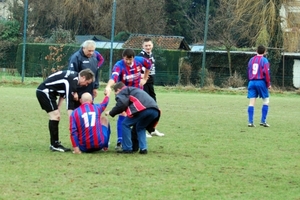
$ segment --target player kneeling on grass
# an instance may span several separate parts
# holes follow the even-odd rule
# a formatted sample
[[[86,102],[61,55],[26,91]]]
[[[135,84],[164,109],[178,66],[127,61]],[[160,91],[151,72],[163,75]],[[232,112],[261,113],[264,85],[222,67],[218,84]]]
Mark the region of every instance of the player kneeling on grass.
[[[111,111],[106,111],[105,114],[113,117],[125,111],[127,115],[122,123],[122,132],[123,136],[122,143],[122,151],[117,151],[120,153],[133,153],[133,148],[131,130],[131,126],[136,128],[138,143],[140,149],[139,154],[147,154],[146,129],[153,128],[157,125],[160,117],[160,111],[155,100],[151,97],[144,91],[138,88],[125,86],[123,82],[118,82],[113,86],[116,96],[116,104]]]
[[[93,72],[89,69],[85,69],[78,73],[73,71],[65,70],[67,71],[59,71],[51,75],[42,83],[38,87],[36,91],[36,95],[42,109],[48,113],[49,117],[49,121],[48,125],[50,134],[50,150],[53,151],[65,152],[70,150],[69,148],[65,148],[59,141],[59,130],[60,112],[60,108],[62,104],[64,98],[65,98],[68,111],[74,109],[74,100],[78,100],[77,89],[79,84],[81,86],[86,86],[94,81],[94,76]],[[56,102],[59,95],[58,103]]]
[[[109,102],[109,93],[107,93],[103,100],[101,104],[93,104],[93,99],[91,93],[83,93],[80,100],[81,105],[73,111],[70,117],[70,137],[73,148],[73,153],[78,154],[82,152],[88,152],[86,153],[102,150],[106,151],[108,149],[108,145],[110,136],[110,126],[107,117],[101,115],[106,108]]]

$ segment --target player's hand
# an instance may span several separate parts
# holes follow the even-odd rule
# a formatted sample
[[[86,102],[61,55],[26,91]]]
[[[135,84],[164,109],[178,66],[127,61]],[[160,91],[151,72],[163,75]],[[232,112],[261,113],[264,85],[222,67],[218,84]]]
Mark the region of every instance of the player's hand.
[[[125,116],[126,118],[127,114],[124,110],[123,112],[119,114],[122,116]]]
[[[74,147],[73,150],[73,154],[81,154],[82,153],[79,148],[80,147]]]
[[[104,147],[102,150],[105,152],[108,151],[108,147]]]
[[[106,89],[106,94],[105,95],[109,97],[111,92],[111,89],[107,90]]]
[[[73,92],[73,97],[75,101],[78,101],[78,95],[76,91],[74,94]]]
[[[110,87],[106,87],[104,91],[104,95],[109,96],[111,92],[111,88]]]
[[[105,111],[105,116],[108,116],[109,115],[109,111]]]
[[[140,80],[140,86],[142,86],[148,81],[146,80],[145,80],[144,78]]]
[[[271,86],[269,86],[268,89],[271,89]]]
[[[97,89],[93,89],[93,98],[96,98],[98,93],[98,90]]]

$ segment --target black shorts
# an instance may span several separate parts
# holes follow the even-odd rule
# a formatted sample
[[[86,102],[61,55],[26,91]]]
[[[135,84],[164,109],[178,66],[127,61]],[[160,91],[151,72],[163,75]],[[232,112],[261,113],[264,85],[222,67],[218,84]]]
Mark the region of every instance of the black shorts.
[[[58,109],[57,100],[57,96],[53,94],[45,92],[42,92],[44,91],[38,89],[37,91],[36,89],[36,95],[42,109],[46,111],[48,113],[50,112]]]

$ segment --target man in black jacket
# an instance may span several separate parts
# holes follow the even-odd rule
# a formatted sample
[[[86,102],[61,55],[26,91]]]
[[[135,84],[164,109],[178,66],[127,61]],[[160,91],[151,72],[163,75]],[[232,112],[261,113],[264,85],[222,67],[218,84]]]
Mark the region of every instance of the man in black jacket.
[[[153,128],[157,125],[160,117],[160,111],[155,100],[144,91],[138,88],[125,86],[123,82],[118,82],[113,86],[116,96],[116,104],[111,111],[106,111],[106,115],[114,116],[121,113],[125,111],[127,115],[122,124],[122,131],[123,135],[122,146],[123,151],[120,151],[120,153],[131,153],[133,152],[131,136],[131,127],[135,127],[136,129],[140,151],[139,154],[147,154],[146,130]]]
[[[94,81],[90,84],[87,86],[82,86],[78,88],[78,96],[80,100],[82,94],[86,92],[90,93],[92,95],[93,99],[96,98],[97,94],[97,90],[99,87],[99,71],[104,61],[103,57],[99,52],[94,49],[96,49],[96,45],[95,41],[91,40],[87,40],[81,45],[82,47],[71,56],[69,62],[68,69],[77,72],[79,72],[84,69],[91,69],[95,76],[95,81]],[[74,104],[74,109],[80,106],[80,101],[75,101]]]

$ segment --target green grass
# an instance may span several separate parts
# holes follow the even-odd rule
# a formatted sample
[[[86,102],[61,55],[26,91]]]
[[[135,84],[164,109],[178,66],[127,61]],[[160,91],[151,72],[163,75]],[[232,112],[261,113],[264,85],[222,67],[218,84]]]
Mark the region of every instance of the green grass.
[[[1,112],[0,135],[1,140],[0,153],[0,199],[125,199],[163,199],[261,199],[300,199],[300,141],[299,118],[299,95],[287,93],[281,94],[273,94],[270,99],[270,107],[268,121],[270,128],[259,127],[253,128],[247,128],[247,110],[248,100],[244,92],[238,93],[224,93],[210,94],[197,91],[183,92],[177,89],[163,88],[157,88],[157,96],[159,105],[162,111],[162,116],[157,128],[167,136],[148,138],[149,151],[147,155],[134,154],[130,155],[116,154],[114,149],[116,138],[116,118],[110,118],[112,126],[111,147],[108,152],[76,155],[69,153],[49,152],[49,135],[47,127],[48,117],[46,113],[41,110],[35,96],[36,85],[28,83],[16,85],[2,82],[0,86],[0,108]],[[65,146],[71,146],[69,137],[67,112],[62,109],[62,117],[60,125],[60,138]],[[262,102],[258,99],[255,112],[255,125],[259,123]],[[95,100],[101,102],[103,88]],[[112,94],[109,107],[114,105],[114,95]]]

